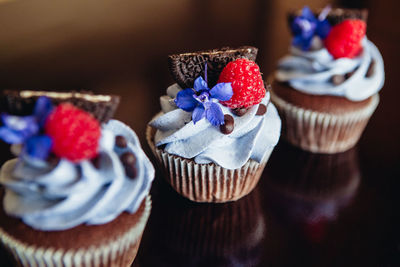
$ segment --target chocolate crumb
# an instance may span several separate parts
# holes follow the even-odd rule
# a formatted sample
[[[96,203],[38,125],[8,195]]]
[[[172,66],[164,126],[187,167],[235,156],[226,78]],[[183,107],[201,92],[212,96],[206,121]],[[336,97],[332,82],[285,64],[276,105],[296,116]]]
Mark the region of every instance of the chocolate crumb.
[[[229,134],[233,132],[234,128],[234,118],[230,115],[229,114],[225,114],[224,117],[224,124],[220,126],[220,129],[223,134]]]
[[[372,60],[368,68],[366,75],[367,78],[371,77],[374,73],[375,67],[376,62],[373,60]]]
[[[248,108],[245,108],[244,107],[240,108],[232,109],[232,113],[236,114],[235,115],[240,117],[244,115],[248,110]]]
[[[331,82],[335,85],[339,85],[345,81],[345,76],[343,75],[333,75],[331,78]]]
[[[258,111],[257,109],[256,115],[263,115],[265,114],[267,110],[267,106],[263,104],[259,104]]]
[[[126,148],[127,146],[127,141],[125,137],[120,135],[118,135],[117,137],[116,135],[115,142],[116,146],[120,148]]]

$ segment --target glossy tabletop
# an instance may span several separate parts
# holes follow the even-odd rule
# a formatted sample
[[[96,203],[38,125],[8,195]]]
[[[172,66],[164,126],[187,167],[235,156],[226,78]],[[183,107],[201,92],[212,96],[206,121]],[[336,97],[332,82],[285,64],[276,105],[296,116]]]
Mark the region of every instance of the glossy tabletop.
[[[333,155],[318,155],[302,151],[281,140],[272,154],[258,185],[250,195],[236,202],[223,204],[200,204],[191,202],[178,195],[165,181],[144,138],[146,124],[159,110],[159,98],[173,81],[168,71],[166,58],[167,54],[228,46],[252,45],[259,48],[258,62],[265,77],[275,68],[277,60],[287,52],[290,38],[285,15],[289,8],[301,8],[305,3],[313,7],[324,7],[329,1],[317,0],[303,1],[255,0],[231,1],[217,0],[123,1],[83,0],[63,1],[38,0],[34,1],[0,1],[0,89],[13,89],[91,90],[97,93],[112,93],[122,96],[120,105],[115,117],[131,126],[138,134],[145,151],[155,163],[157,172],[152,191],[153,207],[134,266],[400,266],[399,194],[400,178],[400,123],[398,107],[400,76],[398,72],[400,39],[398,1],[337,1],[338,5],[370,8],[367,36],[379,47],[385,61],[386,81],[380,96],[380,103],[357,146],[346,152]],[[0,163],[11,158],[7,145],[1,144]],[[5,252],[0,249],[0,266],[13,266]]]

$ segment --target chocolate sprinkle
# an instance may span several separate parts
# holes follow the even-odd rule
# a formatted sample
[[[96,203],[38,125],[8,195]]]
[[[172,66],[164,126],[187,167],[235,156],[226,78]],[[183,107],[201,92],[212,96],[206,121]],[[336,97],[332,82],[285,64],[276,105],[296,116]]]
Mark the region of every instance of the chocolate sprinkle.
[[[135,169],[136,158],[133,153],[129,152],[124,152],[126,153],[122,154],[120,158],[123,165],[124,165],[125,171],[127,176],[131,178],[135,178],[137,174],[136,167]]]
[[[228,134],[232,133],[234,129],[234,119],[231,115],[227,114],[225,114],[224,117],[224,124],[220,126],[220,129],[222,133],[227,135]]]
[[[267,110],[267,106],[263,104],[259,104],[258,111],[257,109],[256,115],[263,115],[265,114]]]
[[[331,82],[335,85],[339,85],[343,83],[345,80],[345,76],[343,75],[333,75],[331,78]]]
[[[118,135],[117,137],[116,135],[115,142],[116,146],[120,148],[126,148],[127,146],[127,141],[125,137],[120,135]]]
[[[244,115],[248,110],[248,108],[245,108],[244,107],[240,108],[232,109],[232,113],[236,114],[235,115],[240,117]]]

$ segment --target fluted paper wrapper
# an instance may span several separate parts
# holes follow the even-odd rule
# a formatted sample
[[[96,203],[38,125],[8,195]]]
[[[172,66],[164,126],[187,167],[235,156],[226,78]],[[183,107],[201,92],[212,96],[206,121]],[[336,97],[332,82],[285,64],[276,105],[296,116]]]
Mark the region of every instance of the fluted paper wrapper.
[[[250,193],[258,183],[264,168],[273,149],[271,149],[260,163],[250,159],[239,169],[230,170],[213,163],[205,164],[198,164],[193,160],[170,154],[161,149],[156,148],[153,139],[156,130],[148,126],[146,130],[146,137],[148,143],[159,162],[166,171],[165,177],[172,187],[183,196],[195,202],[211,202],[218,203],[233,201],[237,200]]]
[[[15,239],[0,228],[0,240],[6,249],[11,252],[19,266],[34,267],[32,266],[55,267],[74,267],[78,266],[83,267],[106,267],[110,266],[114,267],[127,266],[131,265],[137,253],[143,232],[149,216],[151,208],[151,199],[148,195],[145,201],[145,208],[143,214],[136,225],[124,234],[118,238],[100,246],[92,246],[88,248],[83,248],[76,250],[69,250],[57,249],[46,247],[37,247],[34,245],[29,245]]]
[[[283,122],[282,135],[288,142],[305,150],[316,153],[326,153],[331,154],[345,151],[351,148],[357,143],[369,120],[376,108],[379,102],[379,98],[378,94],[374,95],[370,104],[365,108],[343,114],[333,114],[323,113],[305,109],[291,104],[276,95],[275,93],[271,92],[271,100],[276,106]]]

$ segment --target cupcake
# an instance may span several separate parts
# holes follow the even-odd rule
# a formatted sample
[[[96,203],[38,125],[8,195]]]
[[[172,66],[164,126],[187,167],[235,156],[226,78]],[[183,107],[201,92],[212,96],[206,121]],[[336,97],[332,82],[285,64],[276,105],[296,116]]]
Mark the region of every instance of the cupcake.
[[[162,111],[154,117],[147,129],[147,141],[166,173],[166,179],[177,192],[193,201],[200,202],[224,202],[237,200],[250,192],[256,185],[271,153],[279,138],[281,123],[275,106],[269,102],[270,96],[264,85],[258,66],[254,61],[258,50],[253,47],[241,47],[236,49],[228,48],[173,55],[169,57],[170,69],[176,83],[167,88],[167,95],[160,97]]]
[[[25,266],[130,266],[136,255],[144,228],[150,213],[151,205],[149,191],[154,175],[154,169],[141,148],[136,134],[126,125],[119,121],[110,119],[120,99],[115,96],[84,93],[58,93],[54,92],[16,91],[6,93],[2,101],[11,114],[3,113],[1,119],[0,138],[11,144],[11,149],[17,158],[8,161],[2,166],[0,174],[0,197],[2,204],[0,210],[0,242],[14,257],[18,265]]]
[[[366,36],[367,10],[335,9],[326,8],[315,14],[306,6],[302,11],[293,12],[289,16],[289,24],[294,36],[289,55],[280,60],[276,72],[269,78],[272,85],[271,100],[276,106],[283,121],[283,137],[292,144],[308,151],[320,153],[335,153],[347,150],[354,146],[358,141],[371,116],[378,105],[379,99],[378,91],[382,88],[384,81],[384,70],[382,57],[378,49]]]

